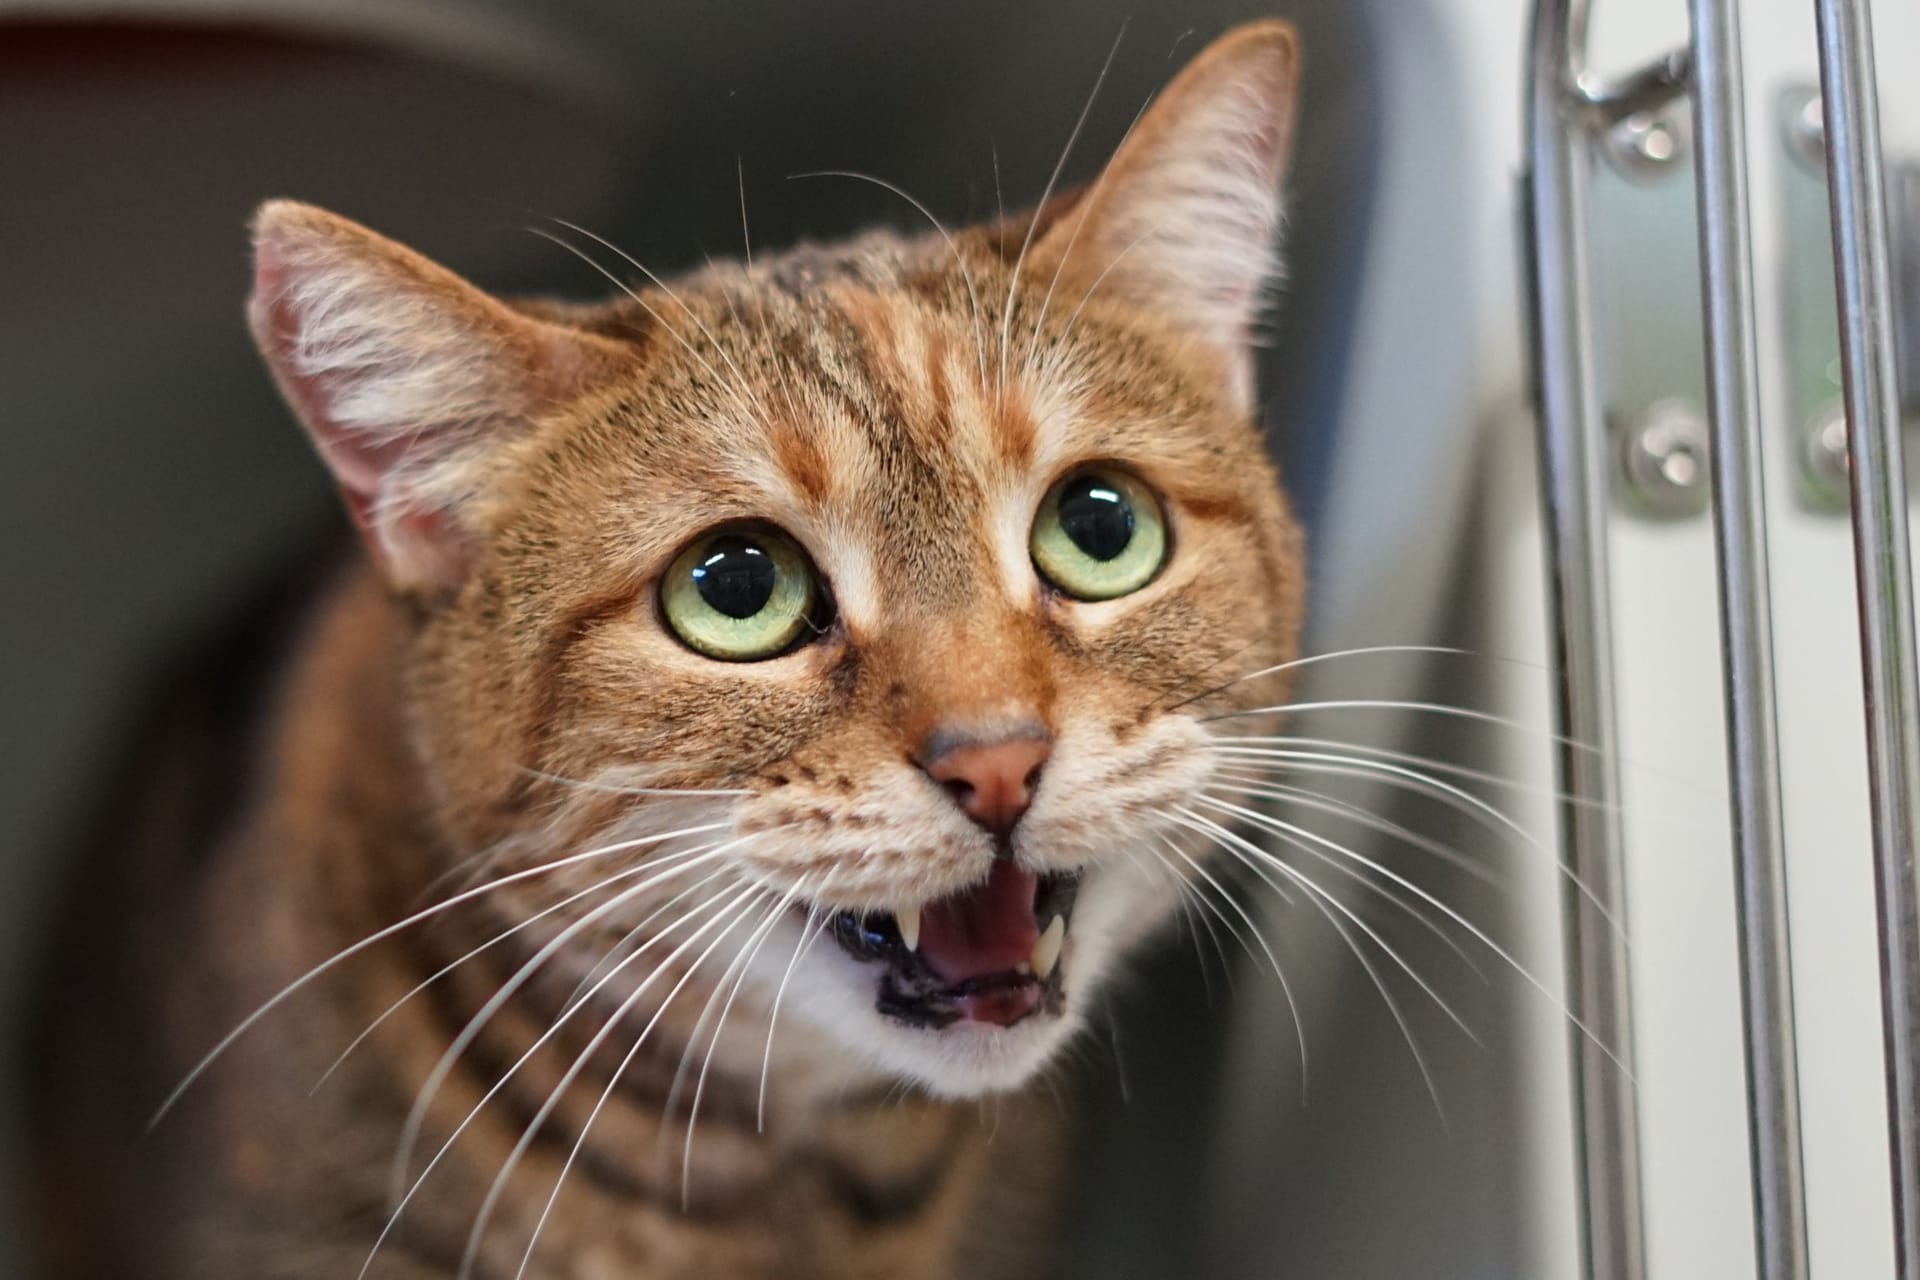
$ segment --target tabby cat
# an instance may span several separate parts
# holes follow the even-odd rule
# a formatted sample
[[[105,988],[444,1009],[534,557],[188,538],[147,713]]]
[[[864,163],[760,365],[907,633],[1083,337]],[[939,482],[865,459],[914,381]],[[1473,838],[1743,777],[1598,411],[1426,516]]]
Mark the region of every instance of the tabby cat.
[[[177,743],[153,754],[143,808],[93,883],[41,1040],[42,1221],[53,1275],[98,1277],[927,1277],[1045,1273],[1058,1122],[1022,1099],[1087,1020],[1094,994],[1204,868],[1204,833],[1177,818],[1217,765],[1209,716],[1279,699],[1286,678],[1234,682],[1295,658],[1303,595],[1302,542],[1256,428],[1251,332],[1271,283],[1298,63],[1293,29],[1273,20],[1235,29],[1197,58],[1137,121],[1098,180],[1019,219],[916,238],[882,232],[659,281],[600,241],[576,239],[631,287],[599,306],[501,300],[343,217],[282,200],[258,212],[251,328],[279,387],[336,480],[367,552],[307,615],[258,736],[227,758]],[[194,810],[196,768],[227,787],[223,817]]]

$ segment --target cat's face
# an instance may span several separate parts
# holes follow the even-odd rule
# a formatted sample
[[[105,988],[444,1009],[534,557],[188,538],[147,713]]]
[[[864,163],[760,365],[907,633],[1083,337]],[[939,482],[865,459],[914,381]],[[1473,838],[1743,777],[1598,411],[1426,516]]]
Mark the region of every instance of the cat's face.
[[[1129,946],[1176,905],[1176,883],[1194,877],[1179,813],[1213,768],[1206,717],[1232,706],[1232,678],[1294,657],[1303,585],[1300,541],[1253,421],[1245,339],[1269,265],[1294,74],[1291,31],[1270,23],[1239,32],[1202,57],[1146,116],[1098,184],[1024,227],[861,241],[708,272],[591,309],[506,306],[351,224],[302,206],[271,205],[262,216],[255,326],[283,387],[329,459],[383,569],[417,620],[408,656],[413,723],[452,850],[514,872],[618,843],[627,846],[514,884],[521,914],[582,894],[563,922],[605,906],[566,943],[584,974],[630,930],[663,935],[657,958],[707,966],[705,988],[739,979],[742,1004],[769,1011],[782,992],[795,1020],[843,1055],[950,1095],[1018,1084],[1058,1050]]]

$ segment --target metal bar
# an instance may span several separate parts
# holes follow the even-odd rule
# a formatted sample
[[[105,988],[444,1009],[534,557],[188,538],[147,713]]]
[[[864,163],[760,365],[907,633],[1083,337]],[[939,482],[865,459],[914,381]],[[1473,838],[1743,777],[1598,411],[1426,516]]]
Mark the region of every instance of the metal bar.
[[[1757,1277],[1761,1280],[1806,1280],[1808,1269],[1796,1045],[1786,902],[1764,486],[1762,475],[1749,206],[1744,133],[1743,64],[1735,0],[1689,0],[1693,50],[1696,192],[1710,428],[1711,502],[1719,564],[1718,578],[1747,1092]]]
[[[1611,920],[1625,918],[1616,800],[1619,794],[1611,638],[1605,605],[1608,583],[1605,437],[1594,366],[1587,228],[1590,137],[1580,120],[1588,105],[1580,86],[1585,42],[1586,0],[1542,0],[1536,5],[1530,57],[1528,189],[1531,285],[1542,471],[1561,732],[1569,743],[1558,754],[1564,792],[1560,820],[1570,866],[1593,900],[1568,887],[1564,896],[1566,950],[1574,1010],[1591,1035],[1571,1034],[1583,1201],[1581,1221],[1590,1280],[1643,1280],[1644,1260],[1637,1106],[1630,1077],[1600,1046],[1607,1046],[1624,1064],[1633,1061],[1627,955]]]
[[[1902,1280],[1920,1280],[1920,1072],[1915,1057],[1920,1035],[1920,914],[1915,859],[1920,847],[1920,681],[1916,677],[1913,601],[1894,344],[1888,222],[1885,205],[1870,19],[1865,0],[1815,0],[1834,247],[1866,708],[1896,1243],[1896,1275]]]

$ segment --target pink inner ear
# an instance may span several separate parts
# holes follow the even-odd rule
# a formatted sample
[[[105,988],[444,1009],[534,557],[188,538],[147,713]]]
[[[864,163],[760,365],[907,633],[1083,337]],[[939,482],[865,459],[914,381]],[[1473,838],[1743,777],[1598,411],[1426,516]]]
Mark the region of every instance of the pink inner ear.
[[[277,384],[336,480],[346,508],[369,548],[396,586],[445,588],[456,584],[472,554],[448,497],[460,491],[445,468],[460,466],[493,425],[524,417],[524,406],[492,400],[537,397],[536,371],[525,369],[527,334],[514,327],[512,313],[477,290],[350,225],[262,221],[248,319]]]
[[[393,444],[383,449],[365,434],[345,430],[331,411],[332,394],[325,378],[308,374],[301,368],[299,319],[290,301],[292,284],[274,243],[263,240],[257,251],[249,317],[268,358],[280,390],[305,427],[332,472],[358,526],[371,533],[370,512],[379,495],[382,478],[404,451],[404,444]]]

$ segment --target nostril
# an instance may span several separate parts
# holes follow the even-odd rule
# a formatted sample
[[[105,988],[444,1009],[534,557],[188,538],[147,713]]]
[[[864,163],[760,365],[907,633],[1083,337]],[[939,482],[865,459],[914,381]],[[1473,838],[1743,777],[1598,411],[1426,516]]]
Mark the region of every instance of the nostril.
[[[917,763],[975,823],[1004,840],[1024,815],[1032,800],[1050,751],[1050,739],[1036,734],[985,740],[962,740],[942,743],[918,757]]]

